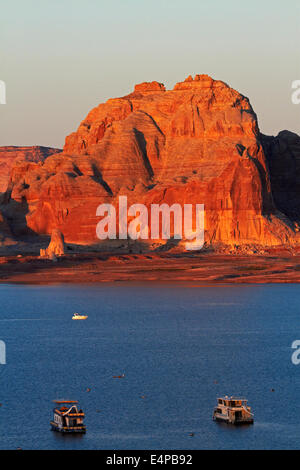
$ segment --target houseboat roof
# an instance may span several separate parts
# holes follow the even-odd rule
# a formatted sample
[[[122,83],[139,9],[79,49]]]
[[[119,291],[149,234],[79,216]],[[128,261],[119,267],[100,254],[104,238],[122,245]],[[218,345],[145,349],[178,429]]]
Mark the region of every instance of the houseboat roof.
[[[78,404],[78,401],[76,400],[53,400],[54,403],[59,404]]]
[[[224,397],[219,397],[218,400],[235,401],[247,401],[247,399],[241,397],[237,397],[231,396],[232,397],[226,396]]]

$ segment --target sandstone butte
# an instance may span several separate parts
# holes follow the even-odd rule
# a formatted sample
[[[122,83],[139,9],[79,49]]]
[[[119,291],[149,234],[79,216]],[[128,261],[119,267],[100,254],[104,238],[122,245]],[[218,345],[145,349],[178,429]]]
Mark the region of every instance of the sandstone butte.
[[[51,155],[42,161],[19,161],[12,167],[8,186],[0,209],[16,238],[32,233],[49,235],[58,228],[66,242],[86,245],[97,243],[96,228],[99,219],[96,215],[96,207],[103,202],[117,204],[118,195],[127,195],[129,203],[145,203],[149,208],[151,203],[201,203],[205,204],[205,240],[207,245],[246,246],[293,246],[299,244],[300,200],[300,137],[285,130],[276,137],[267,137],[260,133],[257,117],[248,99],[221,81],[215,80],[206,75],[196,75],[176,84],[173,90],[166,90],[163,84],[154,82],[136,85],[133,92],[124,97],[111,99],[91,110],[75,132],[68,136],[62,153]]]
[[[61,256],[65,254],[65,246],[63,236],[61,232],[57,229],[53,229],[49,246],[45,249],[40,249],[40,257],[48,258],[54,260],[55,260],[57,255]]]

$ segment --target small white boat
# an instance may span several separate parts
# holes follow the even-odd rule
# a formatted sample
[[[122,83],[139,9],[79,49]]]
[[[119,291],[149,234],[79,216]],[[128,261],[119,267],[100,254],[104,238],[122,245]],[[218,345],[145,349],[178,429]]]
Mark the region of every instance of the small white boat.
[[[89,317],[87,315],[83,315],[78,313],[74,313],[72,319],[73,320],[85,320]]]

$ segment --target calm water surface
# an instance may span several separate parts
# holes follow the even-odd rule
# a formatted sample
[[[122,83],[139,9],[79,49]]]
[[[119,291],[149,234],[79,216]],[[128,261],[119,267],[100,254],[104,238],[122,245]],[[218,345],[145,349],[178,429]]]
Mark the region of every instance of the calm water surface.
[[[164,286],[120,285],[24,286],[1,285],[0,339],[7,343],[7,365],[0,368],[0,449],[7,449],[154,449],[300,449],[300,368],[291,363],[291,343],[300,337],[300,285],[189,286],[177,284]],[[49,431],[54,398],[79,399],[86,414],[87,434],[83,436],[66,436]],[[255,425],[236,428],[212,422],[212,413],[217,397],[225,394],[242,395],[248,398],[255,414]],[[86,312],[89,317],[87,321],[71,321],[73,311]],[[116,380],[112,377],[123,373],[125,378]]]

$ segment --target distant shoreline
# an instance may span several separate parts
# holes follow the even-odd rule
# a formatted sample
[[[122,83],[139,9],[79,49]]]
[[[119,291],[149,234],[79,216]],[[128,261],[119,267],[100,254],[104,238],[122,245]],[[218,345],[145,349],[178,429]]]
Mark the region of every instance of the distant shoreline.
[[[192,287],[197,287],[197,283],[204,285],[239,284],[294,283],[300,283],[300,253],[291,254],[287,251],[275,254],[270,252],[266,255],[235,255],[207,253],[190,255],[165,253],[127,254],[83,253],[62,256],[55,262],[43,259],[37,256],[14,256],[0,257],[0,284],[56,284],[65,283],[69,284],[124,283],[170,283],[183,282],[188,284]]]

